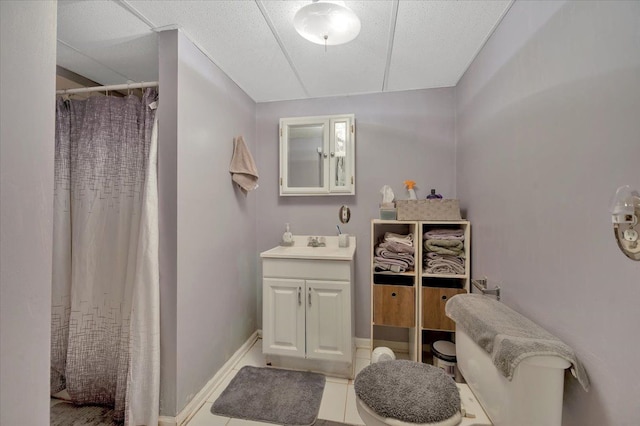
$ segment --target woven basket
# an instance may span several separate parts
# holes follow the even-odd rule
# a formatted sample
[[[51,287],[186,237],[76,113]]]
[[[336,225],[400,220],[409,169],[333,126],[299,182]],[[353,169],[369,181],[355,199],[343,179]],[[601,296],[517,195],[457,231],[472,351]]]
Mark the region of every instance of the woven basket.
[[[424,199],[422,200],[396,200],[397,212],[397,220],[461,220],[461,216],[459,207],[459,203],[457,199]]]

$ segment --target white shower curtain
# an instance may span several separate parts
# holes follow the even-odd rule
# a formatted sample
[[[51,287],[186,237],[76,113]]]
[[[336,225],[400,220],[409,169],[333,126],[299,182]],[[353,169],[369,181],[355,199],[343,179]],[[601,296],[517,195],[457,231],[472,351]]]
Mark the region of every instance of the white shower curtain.
[[[55,167],[54,248],[52,326],[51,393],[66,389],[74,403],[107,405],[114,407],[114,419],[129,425],[157,425],[159,404],[159,287],[157,177],[157,125],[154,108],[150,107],[157,97],[155,89],[148,89],[141,99],[132,95],[122,98],[95,96],[83,101],[57,101]]]

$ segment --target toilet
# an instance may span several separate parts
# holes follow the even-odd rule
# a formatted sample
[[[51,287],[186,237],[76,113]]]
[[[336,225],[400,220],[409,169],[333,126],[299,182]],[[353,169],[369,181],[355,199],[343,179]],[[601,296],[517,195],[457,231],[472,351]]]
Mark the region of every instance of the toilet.
[[[528,356],[518,362],[510,380],[495,366],[489,353],[473,340],[460,322],[456,322],[456,356],[459,369],[468,386],[492,423],[482,422],[464,417],[466,410],[459,397],[451,394],[456,387],[455,381],[440,368],[411,361],[386,361],[365,367],[355,378],[356,404],[361,418],[367,426],[438,426],[491,424],[495,426],[561,426],[562,420],[564,370],[573,365],[564,357],[553,355],[542,355]],[[416,417],[413,409],[406,415],[400,410],[395,414],[383,405],[380,409],[380,394],[389,394],[405,407],[422,407],[422,411],[441,412],[442,416],[423,421],[426,417]],[[416,363],[416,368],[412,369],[401,363]],[[423,389],[432,396],[425,399]],[[476,324],[477,320],[471,319],[468,324]],[[409,390],[416,388],[421,389],[418,393]],[[454,296],[448,303],[459,296]]]

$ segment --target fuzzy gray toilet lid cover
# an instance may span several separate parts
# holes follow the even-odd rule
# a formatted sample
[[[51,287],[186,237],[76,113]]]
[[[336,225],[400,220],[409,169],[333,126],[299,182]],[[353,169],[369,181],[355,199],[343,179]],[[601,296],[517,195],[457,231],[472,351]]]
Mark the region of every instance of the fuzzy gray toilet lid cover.
[[[403,360],[394,360],[375,363],[364,368],[355,379],[354,386],[357,397],[381,417],[391,418],[410,423],[432,423],[444,421],[456,415],[460,410],[461,405],[459,391],[453,379],[446,374],[442,369],[426,364]]]

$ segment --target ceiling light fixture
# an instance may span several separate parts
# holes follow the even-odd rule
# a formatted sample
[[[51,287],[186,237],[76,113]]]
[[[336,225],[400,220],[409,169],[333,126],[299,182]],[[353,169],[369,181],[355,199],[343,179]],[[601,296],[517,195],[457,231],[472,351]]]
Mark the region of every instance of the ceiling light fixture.
[[[344,1],[320,0],[315,0],[310,4],[304,6],[298,11],[294,17],[294,25],[296,30],[301,36],[310,41],[317,44],[332,45],[337,45],[349,42],[356,38],[360,31],[361,27],[360,21],[356,14],[350,9],[345,6]]]

